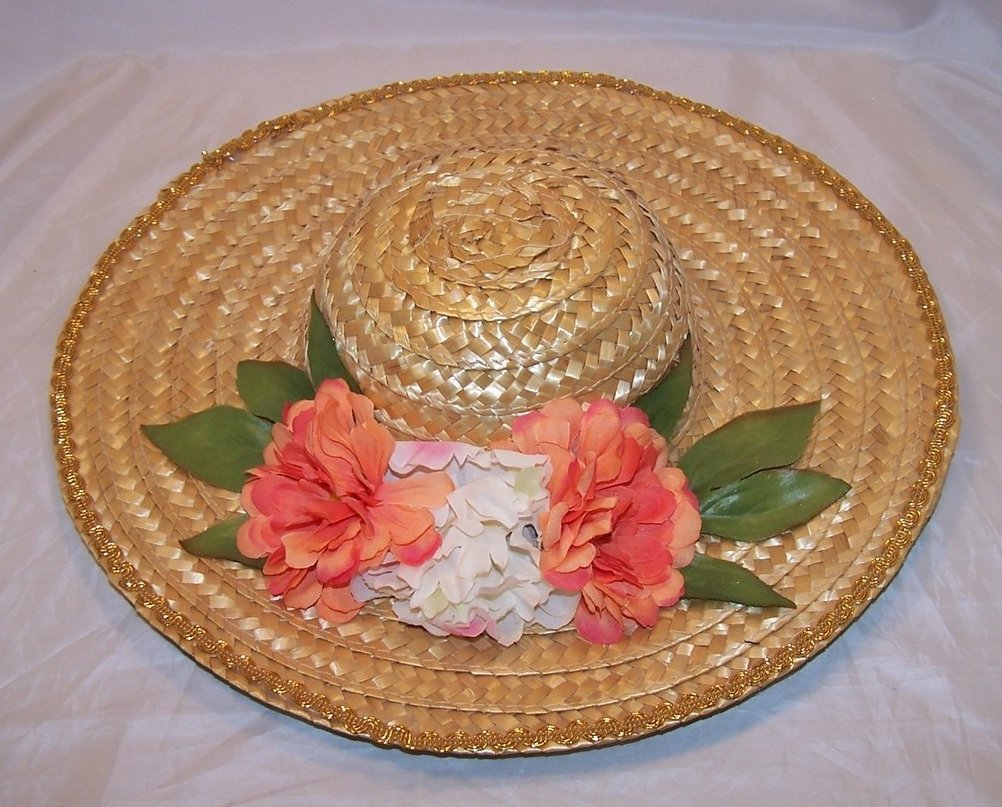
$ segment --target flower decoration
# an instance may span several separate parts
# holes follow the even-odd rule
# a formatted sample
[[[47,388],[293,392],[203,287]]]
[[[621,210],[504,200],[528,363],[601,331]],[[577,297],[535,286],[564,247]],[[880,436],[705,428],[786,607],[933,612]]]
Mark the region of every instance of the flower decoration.
[[[480,448],[460,443],[434,442],[399,442],[390,463],[390,476],[404,479],[438,470],[445,470],[456,485],[445,506],[436,511],[436,526],[442,534],[441,545],[426,563],[410,567],[393,559],[355,579],[351,593],[360,600],[390,595],[394,613],[405,623],[421,626],[436,635],[452,634],[471,637],[485,633],[505,646],[520,640],[524,629],[535,624],[551,630],[567,625],[573,617],[579,598],[578,594],[558,591],[540,574],[537,530],[539,515],[549,506],[545,483],[550,471],[546,456]]]
[[[313,302],[306,355],[310,374],[285,362],[245,360],[237,365],[237,386],[246,408],[218,405],[171,423],[142,426],[144,435],[182,469],[210,484],[240,492],[243,511],[182,542],[190,553],[262,568],[269,592],[292,608],[312,608],[325,620],[341,624],[355,617],[366,601],[387,596],[398,619],[438,635],[490,636],[504,645],[515,643],[529,626],[558,629],[573,621],[583,639],[610,644],[639,627],[653,626],[661,610],[684,598],[716,600],[767,608],[795,605],[739,564],[694,551],[699,532],[725,540],[761,542],[809,520],[849,491],[846,483],[815,470],[789,467],[803,456],[820,404],[813,402],[746,413],[696,441],[672,468],[666,444],[683,412],[691,386],[693,350],[687,342],[674,369],[631,407],[607,401],[555,400],[514,420],[511,439],[487,448],[448,442],[396,442],[341,361],[329,328]]]
[[[372,404],[366,397],[350,392],[344,380],[323,381],[314,398],[288,406],[281,422],[274,424],[272,441],[264,451],[264,464],[252,469],[241,493],[241,503],[249,517],[237,532],[237,547],[247,558],[267,558],[264,568],[270,594],[281,596],[289,607],[304,608],[316,605],[319,615],[338,624],[354,617],[362,605],[350,594],[349,583],[359,572],[377,567],[389,553],[401,564],[417,565],[428,559],[442,542],[430,509],[443,505],[453,486],[446,473],[430,473],[392,480],[386,477],[394,441],[388,430],[374,419]]]
[[[579,631],[589,641],[612,644],[637,625],[652,626],[661,607],[674,605],[682,595],[684,582],[679,570],[692,560],[700,530],[699,507],[680,470],[668,466],[666,442],[650,428],[647,417],[640,409],[619,406],[605,399],[586,404],[566,399],[549,402],[541,409],[515,420],[511,446],[522,452],[547,454],[554,470],[548,484],[550,508],[541,515],[541,567],[544,577],[555,586],[582,593],[574,621]]]

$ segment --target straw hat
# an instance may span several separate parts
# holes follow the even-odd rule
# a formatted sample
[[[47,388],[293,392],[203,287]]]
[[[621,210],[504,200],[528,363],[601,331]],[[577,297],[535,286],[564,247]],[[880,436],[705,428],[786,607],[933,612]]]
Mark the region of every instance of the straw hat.
[[[391,85],[269,121],[222,146],[169,185],[103,254],[62,333],[53,374],[53,422],[61,481],[71,514],[97,560],[146,619],[201,664],[257,699],[336,731],[408,748],[460,753],[509,753],[602,744],[664,730],[732,704],[800,666],[850,624],[896,572],[936,501],[956,439],[956,391],[950,347],[933,292],[910,245],[856,189],[814,156],[742,120],[688,100],[604,76],[564,73],[459,76]],[[381,605],[334,629],[269,599],[258,571],[187,555],[178,542],[237,509],[236,497],[182,474],[138,433],[140,423],[169,421],[218,403],[237,403],[235,368],[240,359],[283,359],[302,365],[310,295],[315,290],[350,367],[397,433],[484,441],[504,428],[511,415],[566,393],[630,401],[668,369],[687,330],[695,344],[695,383],[674,451],[747,410],[820,399],[824,402],[804,462],[852,484],[841,504],[789,535],[753,545],[710,545],[706,551],[741,562],[798,604],[781,612],[688,601],[664,613],[655,627],[607,648],[586,644],[572,631],[528,635],[510,649],[482,639],[438,638],[399,623]]]

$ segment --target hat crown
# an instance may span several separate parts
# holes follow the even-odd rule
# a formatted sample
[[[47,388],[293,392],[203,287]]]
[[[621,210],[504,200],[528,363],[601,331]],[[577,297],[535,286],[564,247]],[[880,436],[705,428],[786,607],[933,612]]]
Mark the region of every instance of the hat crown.
[[[397,170],[363,194],[339,229],[317,283],[317,298],[351,370],[394,430],[417,439],[445,438],[486,442],[505,433],[510,418],[559,397],[606,398],[627,403],[657,380],[671,364],[688,329],[682,273],[674,250],[658,218],[623,177],[558,151],[515,142],[495,142],[395,157]]]

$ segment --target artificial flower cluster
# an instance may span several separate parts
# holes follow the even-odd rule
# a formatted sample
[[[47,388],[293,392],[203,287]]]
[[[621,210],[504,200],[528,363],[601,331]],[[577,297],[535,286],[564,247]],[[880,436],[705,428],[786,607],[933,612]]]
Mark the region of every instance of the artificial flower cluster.
[[[660,608],[675,604],[684,592],[680,570],[692,560],[700,530],[700,508],[681,471],[668,464],[666,444],[641,410],[602,400],[588,404],[562,398],[513,421],[511,440],[486,448],[447,442],[397,442],[375,418],[372,403],[338,379],[321,382],[313,399],[290,404],[274,426],[263,464],[251,470],[240,499],[249,517],[236,532],[239,551],[248,558],[263,560],[269,591],[294,609],[314,607],[323,619],[340,624],[353,618],[367,600],[387,596],[398,619],[441,635],[475,636],[485,633],[504,645],[515,643],[530,625],[555,630],[572,622],[588,641],[612,644],[637,626],[652,626]]]
[[[438,635],[489,636],[509,646],[529,627],[556,630],[572,623],[586,640],[607,645],[656,620],[659,610],[685,598],[760,607],[795,607],[794,603],[740,564],[694,550],[698,535],[739,542],[762,542],[808,521],[849,492],[848,483],[814,469],[793,467],[805,454],[820,400],[746,412],[693,442],[672,468],[664,438],[674,434],[691,389],[694,352],[687,339],[672,370],[628,408],[603,399],[588,404],[560,398],[514,420],[510,439],[486,448],[451,442],[395,441],[341,360],[329,328],[315,301],[311,302],[306,371],[283,361],[241,360],[236,367],[237,388],[245,408],[220,404],[168,423],[142,425],[143,435],[181,469],[208,484],[240,493],[243,510],[180,542],[190,554],[262,568],[269,592],[294,609],[313,609],[323,619],[336,625],[353,619],[368,600],[387,598],[398,619]]]

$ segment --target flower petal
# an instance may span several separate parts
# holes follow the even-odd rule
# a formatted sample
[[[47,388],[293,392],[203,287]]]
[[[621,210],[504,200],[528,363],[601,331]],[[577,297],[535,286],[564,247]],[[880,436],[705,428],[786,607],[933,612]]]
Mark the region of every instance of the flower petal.
[[[389,466],[391,471],[402,476],[419,469],[430,471],[442,471],[451,463],[463,464],[482,450],[466,443],[441,441],[398,441],[391,456]]]
[[[356,555],[357,549],[355,545],[349,542],[344,542],[339,547],[323,552],[316,561],[316,571],[318,580],[326,586],[344,586],[348,584],[359,566],[359,561]]]
[[[443,506],[449,493],[453,491],[455,486],[448,474],[441,472],[415,474],[403,479],[389,480],[382,483],[377,492],[378,499],[385,505],[411,506],[430,510]]]
[[[355,599],[347,588],[330,586],[325,586],[322,591],[316,604],[319,616],[332,623],[343,624],[354,618],[361,609],[362,605]]]
[[[328,542],[319,536],[316,531],[303,530],[285,533],[282,539],[282,543],[285,549],[286,562],[291,568],[306,569],[313,567],[320,556],[327,548]]]
[[[583,598],[575,614],[575,627],[582,637],[591,643],[609,645],[617,643],[624,636],[624,627],[621,621],[611,612],[607,610],[589,610]]]
[[[432,524],[415,539],[407,544],[395,544],[390,546],[393,554],[401,563],[413,566],[423,563],[431,557],[441,544],[441,536]]]
[[[283,599],[286,605],[292,608],[308,608],[316,603],[321,593],[322,587],[313,571],[308,571],[297,581],[284,592]]]

